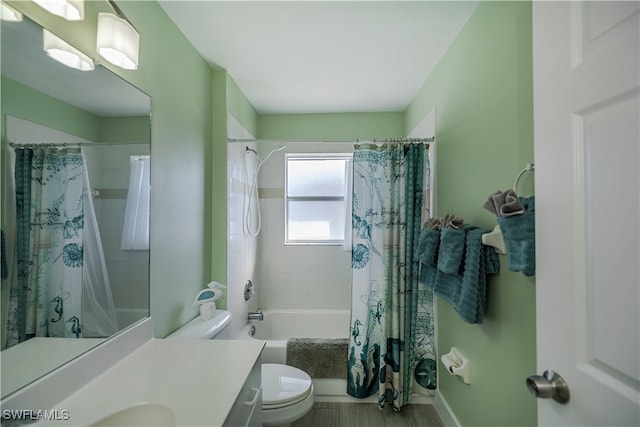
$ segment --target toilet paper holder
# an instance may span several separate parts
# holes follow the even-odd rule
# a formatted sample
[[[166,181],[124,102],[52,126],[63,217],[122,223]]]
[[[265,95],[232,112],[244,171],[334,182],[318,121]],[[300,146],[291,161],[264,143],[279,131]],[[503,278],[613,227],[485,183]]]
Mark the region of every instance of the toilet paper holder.
[[[470,366],[469,359],[462,354],[456,347],[452,347],[450,352],[442,355],[441,360],[447,370],[451,375],[455,375],[461,377],[462,381],[466,384],[470,384]]]

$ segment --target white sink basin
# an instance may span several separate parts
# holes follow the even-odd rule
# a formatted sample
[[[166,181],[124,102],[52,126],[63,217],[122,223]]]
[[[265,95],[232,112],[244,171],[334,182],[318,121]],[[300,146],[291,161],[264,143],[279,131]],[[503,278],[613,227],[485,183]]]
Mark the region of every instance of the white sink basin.
[[[101,427],[110,426],[114,427],[145,426],[155,426],[159,427],[172,426],[176,426],[176,418],[174,413],[171,409],[164,405],[151,403],[139,403],[123,409],[112,414],[90,425],[90,427]]]

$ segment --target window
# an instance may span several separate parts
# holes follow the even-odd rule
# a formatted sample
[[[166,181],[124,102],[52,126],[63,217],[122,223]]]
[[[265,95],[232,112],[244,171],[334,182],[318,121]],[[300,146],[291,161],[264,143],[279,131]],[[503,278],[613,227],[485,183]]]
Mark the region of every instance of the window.
[[[297,154],[287,153],[286,157],[285,186],[285,215],[286,219],[285,234],[285,244],[331,244],[340,245],[344,244],[346,228],[350,233],[350,228],[346,226],[348,204],[350,204],[350,188],[347,189],[349,183],[351,154],[347,153],[335,154]]]

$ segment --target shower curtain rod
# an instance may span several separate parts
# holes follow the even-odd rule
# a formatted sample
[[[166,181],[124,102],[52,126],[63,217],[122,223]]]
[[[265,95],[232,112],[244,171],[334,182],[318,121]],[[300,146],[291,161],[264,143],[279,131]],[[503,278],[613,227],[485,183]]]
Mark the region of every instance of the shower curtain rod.
[[[52,147],[61,147],[65,148],[68,147],[72,148],[79,147],[87,147],[103,145],[148,145],[148,143],[142,142],[137,143],[121,142],[82,142],[60,143],[40,143],[36,142],[28,143],[19,143],[9,142],[10,146],[15,148],[26,147],[24,148],[39,147],[47,148]]]
[[[343,140],[314,140],[292,139],[288,140],[282,139],[241,139],[229,138],[228,142],[232,143],[236,142],[247,143],[253,142],[272,143],[350,143],[354,144],[365,143],[417,143],[434,142],[436,138],[432,137],[427,138],[403,138],[365,139]]]

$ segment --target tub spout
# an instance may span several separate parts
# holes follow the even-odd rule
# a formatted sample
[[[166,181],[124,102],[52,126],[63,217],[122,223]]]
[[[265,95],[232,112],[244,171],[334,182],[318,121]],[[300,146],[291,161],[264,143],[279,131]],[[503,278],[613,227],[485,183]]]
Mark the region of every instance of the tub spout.
[[[264,317],[262,310],[257,312],[249,312],[248,315],[248,320],[255,320],[262,321]]]

